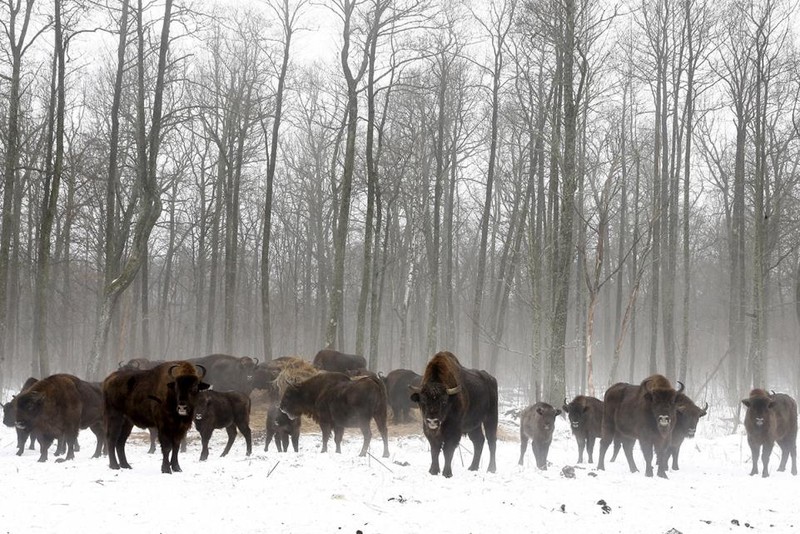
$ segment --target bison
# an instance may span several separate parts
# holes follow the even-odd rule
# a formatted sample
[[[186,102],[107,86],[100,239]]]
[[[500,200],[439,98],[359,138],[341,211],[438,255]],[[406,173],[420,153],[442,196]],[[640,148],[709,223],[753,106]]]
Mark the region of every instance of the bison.
[[[419,386],[422,377],[413,371],[406,369],[397,369],[388,373],[383,379],[385,385],[387,390],[388,402],[392,409],[393,415],[393,421],[395,424],[411,421],[410,414],[410,410],[414,405],[411,400],[409,394],[409,386]]]
[[[708,404],[706,403],[702,409],[695,404],[689,397],[682,393],[676,396],[676,421],[675,426],[672,431],[670,442],[668,449],[667,460],[671,457],[672,461],[671,470],[679,470],[678,459],[681,445],[686,438],[694,438],[699,419],[707,414]]]
[[[345,373],[352,370],[362,369],[368,367],[364,357],[359,355],[354,355],[342,353],[331,349],[323,349],[317,353],[313,361],[313,365],[318,369],[327,371]]]
[[[411,386],[411,400],[419,404],[423,422],[423,430],[431,448],[431,466],[428,472],[434,475],[440,473],[439,452],[443,451],[445,464],[442,473],[445,477],[452,477],[452,458],[463,434],[467,434],[474,445],[473,460],[468,470],[478,470],[484,443],[488,441],[490,456],[488,472],[496,472],[495,454],[498,419],[498,389],[496,379],[485,371],[462,368],[456,356],[449,352],[438,352],[427,364],[419,387]]]
[[[290,437],[294,451],[298,453],[299,443],[299,438],[301,423],[301,418],[290,419],[286,414],[282,412],[278,406],[271,406],[268,410],[266,418],[266,438],[264,451],[268,451],[270,441],[274,439],[276,447],[279,452],[288,452],[288,448]]]
[[[188,359],[190,363],[201,366],[207,371],[202,380],[218,391],[237,391],[249,395],[253,389],[254,375],[259,360],[248,357],[238,357],[222,354],[212,354],[201,358]]]
[[[341,452],[341,442],[345,427],[360,427],[364,440],[359,456],[366,456],[372,436],[369,420],[374,419],[383,440],[383,457],[388,457],[387,402],[385,387],[380,380],[374,377],[352,378],[343,373],[329,372],[315,375],[297,384],[288,384],[280,402],[280,410],[293,420],[303,415],[309,415],[319,423],[322,433],[323,444],[321,453],[327,452],[327,444],[332,429],[337,453]]]
[[[9,401],[2,405],[4,414],[3,419],[3,425],[14,428],[16,424],[16,409],[17,401],[16,395]],[[16,428],[17,438],[17,456],[23,455],[28,438],[30,435],[30,444],[29,449],[34,451],[36,438],[27,431],[20,428]],[[29,377],[24,383],[20,392],[24,392],[32,385],[37,382],[37,378]]]
[[[676,418],[676,402],[677,394],[683,392],[684,386],[679,381],[680,387],[677,391],[673,388],[668,379],[661,375],[653,375],[642,381],[640,385],[621,383],[614,384],[605,393],[603,409],[602,435],[600,445],[598,469],[604,471],[604,456],[612,441],[619,440],[622,444],[631,472],[638,472],[632,453],[634,443],[638,439],[645,459],[646,467],[645,476],[653,477],[652,458],[655,449],[659,477],[666,478],[667,452]]]
[[[39,462],[47,461],[49,447],[55,439],[63,437],[66,444],[67,453],[65,458],[57,461],[70,460],[74,458],[74,447],[80,427],[82,410],[81,393],[76,385],[77,377],[65,374],[55,374],[38,381],[16,397],[16,427],[28,433],[36,436],[40,444],[40,455]]]
[[[237,435],[237,427],[245,438],[246,444],[246,455],[250,457],[252,450],[252,444],[251,431],[249,425],[251,401],[247,395],[234,391],[217,391],[207,390],[200,393],[197,398],[194,417],[195,426],[201,436],[202,446],[200,461],[205,461],[209,455],[208,444],[214,429],[226,428],[228,436],[228,441],[221,455],[223,457],[228,454]]]
[[[567,414],[571,429],[578,445],[578,463],[583,463],[584,448],[588,454],[588,462],[593,464],[593,450],[596,439],[600,437],[603,414],[603,402],[594,397],[578,395],[569,403],[564,399],[563,411]]]
[[[192,424],[195,404],[200,391],[208,389],[209,385],[202,381],[205,370],[199,365],[197,369],[187,361],[164,362],[149,370],[118,370],[107,377],[103,383],[103,391],[105,411],[105,426],[109,452],[109,465],[110,469],[131,468],[125,453],[125,444],[134,425],[143,428],[156,427],[162,453],[162,474],[182,471],[177,458],[181,441]]]
[[[768,466],[770,456],[775,443],[779,445],[782,453],[778,471],[785,471],[787,461],[790,455],[792,462],[791,474],[796,475],[797,404],[793,398],[785,394],[775,393],[769,394],[762,389],[753,389],[750,393],[749,397],[741,401],[747,408],[744,425],[747,433],[748,443],[751,449],[753,466],[750,475],[758,475],[758,458],[760,449],[763,467],[762,476],[769,477]]]
[[[547,470],[547,457],[552,440],[555,418],[561,413],[561,409],[556,409],[548,403],[538,402],[526,408],[521,412],[520,433],[520,439],[521,443],[519,465],[523,465],[523,460],[529,438],[538,469]]]

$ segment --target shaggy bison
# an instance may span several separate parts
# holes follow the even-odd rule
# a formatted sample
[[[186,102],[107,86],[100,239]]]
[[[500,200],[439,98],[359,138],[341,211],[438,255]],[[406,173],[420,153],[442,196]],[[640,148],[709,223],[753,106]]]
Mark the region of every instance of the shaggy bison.
[[[143,428],[156,427],[162,453],[161,473],[181,472],[178,457],[180,443],[192,423],[195,404],[200,391],[210,387],[202,381],[204,369],[199,365],[200,372],[188,361],[164,362],[149,370],[118,370],[107,377],[103,383],[106,434],[109,451],[109,465],[111,469],[131,468],[125,454],[125,444],[134,425]]]
[[[16,394],[12,399],[3,405],[3,424],[8,427],[13,428],[16,426],[16,412],[17,398]],[[30,443],[29,450],[35,450],[35,437],[29,432],[16,427],[17,439],[17,456],[23,455],[28,438],[30,435]],[[24,383],[19,393],[26,391],[32,385],[37,382],[37,378],[29,377]]]
[[[383,441],[383,457],[389,457],[388,443],[386,390],[382,382],[374,377],[352,378],[345,374],[336,372],[317,374],[298,384],[288,384],[280,402],[280,410],[291,419],[299,418],[303,414],[308,415],[318,422],[322,431],[323,444],[321,452],[327,452],[327,444],[332,429],[337,453],[341,452],[341,442],[345,427],[360,427],[364,440],[359,456],[366,456],[372,436],[370,420],[374,418]]]
[[[694,438],[700,418],[707,414],[708,404],[706,403],[702,409],[695,404],[690,398],[682,393],[679,393],[676,398],[676,422],[671,435],[670,443],[668,449],[667,459],[672,458],[671,470],[679,470],[678,459],[681,445],[686,438]]]
[[[252,455],[252,439],[249,424],[251,401],[247,395],[234,391],[217,391],[207,390],[199,393],[195,407],[194,424],[201,436],[202,448],[200,461],[205,461],[209,453],[208,444],[213,431],[217,429],[225,428],[228,435],[228,441],[221,455],[223,457],[228,454],[237,435],[237,427],[245,438],[246,444],[246,456]]]
[[[496,472],[495,454],[498,419],[498,389],[496,379],[485,371],[468,369],[462,367],[456,356],[449,352],[439,352],[428,362],[419,387],[411,387],[411,400],[419,404],[423,422],[423,430],[431,448],[431,465],[429,472],[434,475],[440,473],[439,454],[443,451],[445,464],[442,473],[445,477],[452,477],[452,459],[462,434],[467,434],[474,445],[473,460],[468,470],[478,470],[484,443],[488,440],[490,456],[488,472]]]
[[[523,460],[529,438],[538,469],[547,470],[547,457],[552,440],[555,418],[562,412],[549,404],[542,402],[538,402],[526,408],[521,412],[520,433],[520,439],[521,443],[519,465],[523,465]]]
[[[768,466],[770,456],[775,443],[779,445],[782,453],[778,471],[784,471],[790,455],[792,463],[791,473],[796,476],[797,405],[793,398],[785,394],[777,393],[768,394],[762,389],[753,389],[750,393],[749,397],[741,401],[747,408],[744,425],[747,433],[748,443],[751,449],[753,466],[750,475],[758,475],[758,459],[760,450],[763,468],[762,477],[769,477]]]
[[[588,454],[588,462],[593,463],[593,450],[596,438],[600,438],[603,415],[603,402],[596,398],[588,396],[578,395],[569,403],[564,399],[563,411],[567,414],[571,429],[577,443],[579,452],[578,463],[583,463],[584,448]]]
[[[265,446],[264,450],[268,451],[269,443],[274,439],[276,447],[279,452],[288,452],[289,441],[290,437],[294,451],[298,453],[299,443],[299,438],[301,423],[301,418],[290,419],[285,413],[281,412],[279,406],[271,406],[267,412],[266,423],[266,433]]]
[[[413,371],[406,369],[397,369],[390,372],[382,378],[387,390],[388,402],[391,407],[393,414],[393,422],[396,424],[411,421],[410,412],[414,405],[410,398],[409,391],[409,387],[414,386],[419,386],[422,377]]]
[[[76,383],[77,377],[65,374],[55,374],[38,381],[16,397],[16,427],[37,437],[40,444],[40,455],[39,462],[46,462],[48,455],[48,449],[54,440],[61,437],[65,440],[67,453],[63,460],[70,460],[74,458],[74,447],[80,427],[82,410],[81,394]]]
[[[638,438],[646,463],[645,476],[653,476],[652,458],[655,449],[659,477],[666,478],[667,452],[676,418],[676,402],[677,394],[683,391],[683,383],[677,392],[663,375],[655,375],[646,378],[639,386],[625,383],[618,383],[610,387],[605,393],[598,469],[603,470],[605,453],[613,440],[620,440],[632,473],[638,471],[632,453],[634,443]]]

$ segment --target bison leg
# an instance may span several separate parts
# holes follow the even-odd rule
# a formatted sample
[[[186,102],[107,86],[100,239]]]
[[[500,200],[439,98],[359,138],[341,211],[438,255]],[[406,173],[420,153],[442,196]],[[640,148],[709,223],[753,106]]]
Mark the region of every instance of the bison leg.
[[[335,453],[341,453],[341,443],[343,438],[344,426],[334,425],[333,431],[335,447]],[[367,455],[364,451],[364,447],[362,447],[362,453],[359,455],[361,456]],[[367,436],[365,434],[364,438],[365,442],[368,446]],[[371,430],[369,436],[371,439]],[[363,427],[362,432],[363,434]]]
[[[610,460],[611,462],[615,462],[617,458],[619,452],[622,445],[622,443],[621,439],[615,439],[614,442],[613,452],[611,457]]]
[[[243,420],[237,423],[237,427],[244,437],[246,444],[246,456],[250,456],[252,453],[252,436],[251,431],[249,425],[249,421]]]
[[[533,442],[532,447],[537,466],[540,470],[547,470],[547,455],[549,447],[549,443],[539,443]]]
[[[474,471],[479,469],[483,448],[486,441],[482,430],[480,426],[479,426],[467,434],[473,445],[473,459],[468,469]]]
[[[95,436],[97,441],[96,448],[92,458],[96,458],[100,457],[103,451],[104,440],[102,436],[103,432],[103,428],[102,423],[98,423],[91,425],[90,429]]]
[[[680,448],[680,443],[675,445],[670,445],[667,451],[667,460],[668,462],[671,456],[672,462],[671,468],[674,472],[679,470],[679,464],[678,459]]]
[[[155,428],[149,428],[150,442],[150,447],[148,451],[148,454],[154,454],[156,451],[157,433],[157,429]]]
[[[593,463],[593,453],[595,441],[596,438],[593,436],[589,437],[587,437],[586,442],[586,449],[588,456],[588,463]]]
[[[444,461],[445,464],[442,473],[444,477],[448,478],[452,477],[452,459],[454,455],[454,452],[458,445],[458,439],[453,439],[455,440],[445,441],[442,448],[443,449]]]
[[[323,440],[321,452],[326,454],[327,450],[327,446],[330,436],[331,432],[331,428],[330,424],[320,422],[320,426],[322,434],[322,440]]]
[[[528,438],[524,431],[520,427],[520,455],[518,465],[524,465],[524,455],[527,449],[528,445]]]
[[[275,437],[275,443],[278,450],[280,453],[280,446],[279,439],[274,429],[270,425],[266,425],[265,446],[263,451],[267,452],[271,440]]]
[[[275,441],[277,448],[279,452],[288,452],[288,446],[289,436],[285,431],[281,431],[280,433],[275,436]]]
[[[778,444],[781,450],[781,459],[777,471],[781,472],[785,471],[786,465],[789,458],[790,447],[786,442]]]
[[[56,444],[56,449],[54,452],[54,456],[59,457],[57,456],[61,456],[64,453],[66,449],[66,445],[63,436],[61,436],[56,439],[57,445]]]
[[[208,457],[209,453],[209,445],[210,438],[213,432],[213,429],[202,428],[204,430],[200,431],[201,439],[201,450],[200,461],[206,461]]]
[[[431,466],[428,472],[432,475],[437,475],[440,473],[439,456],[440,452],[442,449],[442,442],[437,438],[427,437],[430,445],[431,457]]]
[[[770,457],[774,444],[768,442],[763,445],[762,452],[762,462],[763,468],[762,473],[762,477],[765,478],[769,476],[768,466]]]
[[[640,446],[644,457],[645,463],[645,477],[653,477],[653,468],[652,463],[654,451],[653,444],[648,442],[645,442],[640,439]],[[627,455],[627,446],[626,448],[626,457]]]
[[[576,434],[575,436],[576,442],[578,446],[579,455],[578,458],[578,463],[583,463],[583,457],[585,446],[586,443],[584,438],[583,437]]]
[[[234,442],[237,435],[236,425],[232,423],[232,424],[226,427],[226,431],[228,436],[228,440],[224,449],[220,457],[225,457],[229,452]]]
[[[16,455],[21,456],[24,452],[25,448],[30,432],[18,428],[16,429],[17,437],[17,447],[18,449]],[[31,434],[30,439],[31,437],[30,449],[35,451],[35,438]]]
[[[360,457],[364,457],[367,454],[371,440],[372,434],[369,420],[367,420],[366,423],[361,425],[360,429],[362,433],[363,439],[362,449],[359,454]],[[337,441],[337,452],[339,452],[339,444]],[[340,427],[343,433],[343,427]]]
[[[497,420],[496,416],[492,416],[488,420],[484,422],[484,428],[490,456],[487,472],[493,473],[496,472],[496,452],[497,430]],[[496,414],[496,409],[494,413]]]
[[[299,425],[296,430],[291,433],[291,439],[294,452],[298,453],[299,447]],[[287,450],[288,441],[284,447],[284,451],[288,451]],[[285,439],[289,436],[285,436],[284,440]]]
[[[758,462],[760,447],[760,443],[754,439],[751,439],[748,435],[748,443],[750,447],[751,451],[752,463],[752,468],[749,476],[757,475],[759,471],[758,466]]]
[[[46,462],[48,458],[48,450],[51,444],[52,444],[53,438],[48,437],[44,436],[40,436],[38,440],[40,447],[40,456],[37,462]]]
[[[382,439],[383,445],[383,452],[382,457],[387,458],[390,456],[388,445],[388,437],[387,414],[385,409],[381,410],[379,407],[373,415],[377,427]]]
[[[611,443],[613,438],[612,435],[604,433],[600,440],[599,457],[597,467],[598,470],[605,470],[604,464],[605,456],[607,450]]]

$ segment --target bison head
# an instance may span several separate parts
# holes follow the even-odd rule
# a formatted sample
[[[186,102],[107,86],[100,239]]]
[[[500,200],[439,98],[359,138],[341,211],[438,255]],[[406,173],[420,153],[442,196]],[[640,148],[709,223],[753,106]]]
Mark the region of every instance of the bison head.
[[[677,391],[671,387],[647,387],[644,397],[648,404],[659,433],[664,437],[668,437],[676,423],[676,403],[677,395],[683,391],[684,386],[681,382],[677,382],[680,386]]]
[[[176,410],[179,416],[184,417],[191,416],[198,396],[200,391],[210,388],[209,384],[202,382],[202,378],[205,374],[205,368],[199,365],[196,366],[201,374],[185,372],[187,370],[179,365],[174,365],[169,368],[169,376],[174,379],[167,383],[168,395],[175,399]]]
[[[544,431],[551,433],[554,427],[554,423],[556,416],[561,415],[561,409],[556,409],[550,405],[545,403],[537,403],[535,408],[537,425]]]
[[[563,412],[567,414],[571,428],[575,429],[579,429],[585,426],[589,407],[587,404],[582,404],[574,402],[568,403],[565,397],[562,408]]]
[[[22,430],[30,430],[33,425],[33,421],[41,411],[44,405],[45,397],[43,393],[36,391],[31,391],[19,395],[16,399],[17,403],[16,410],[15,426]]]
[[[16,422],[16,396],[8,402],[2,405],[4,414],[3,415],[3,425],[10,427],[14,427]]]
[[[454,404],[454,397],[459,394],[462,388],[458,385],[452,388],[448,388],[443,384],[436,382],[427,382],[420,387],[408,386],[411,391],[410,399],[419,405],[425,426],[430,430],[437,431],[445,420]]]
[[[769,420],[771,414],[771,410],[774,406],[775,402],[770,395],[752,394],[750,397],[741,401],[747,408],[747,412],[745,417],[746,421],[750,420],[757,429],[765,429]]]
[[[696,433],[696,429],[700,419],[707,414],[708,404],[706,403],[703,409],[696,406],[693,402],[689,401],[684,403],[678,403],[676,410],[676,418],[677,416],[676,426],[684,430],[688,438],[693,438]]]
[[[211,404],[210,394],[206,391],[200,391],[197,397],[195,405],[194,416],[195,420],[199,421],[208,416]]]
[[[288,383],[280,402],[279,408],[280,412],[284,413],[291,420],[296,419],[302,415],[304,402],[304,396],[302,388],[295,384]]]

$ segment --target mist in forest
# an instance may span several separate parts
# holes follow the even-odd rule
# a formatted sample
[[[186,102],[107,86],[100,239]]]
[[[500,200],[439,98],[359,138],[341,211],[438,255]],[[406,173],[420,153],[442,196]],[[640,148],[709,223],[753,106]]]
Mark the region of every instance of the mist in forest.
[[[0,386],[15,392],[26,378],[66,371],[96,381],[130,358],[182,359],[218,352],[267,359],[294,354],[310,359],[324,346],[364,355],[373,370],[421,369],[437,350],[451,350],[466,365],[496,374],[503,394],[554,403],[581,392],[598,396],[615,381],[637,382],[656,372],[683,383],[691,396],[733,406],[754,386],[797,394],[800,303],[800,168],[800,60],[796,46],[797,12],[791,2],[645,0],[640,2],[388,0],[266,0],[262,2],[111,2],[106,6],[75,0],[0,5],[0,160],[3,169],[0,232]]]

